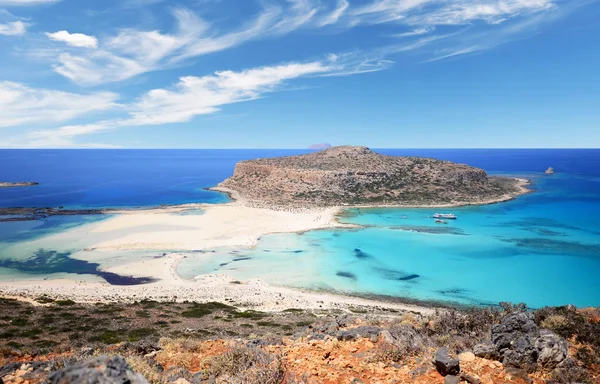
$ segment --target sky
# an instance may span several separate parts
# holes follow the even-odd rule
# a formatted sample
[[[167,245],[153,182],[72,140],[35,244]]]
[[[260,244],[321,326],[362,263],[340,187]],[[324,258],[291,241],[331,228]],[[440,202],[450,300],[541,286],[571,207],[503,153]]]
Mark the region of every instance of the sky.
[[[316,143],[363,145],[379,148],[600,148],[600,0],[117,0],[0,0],[0,148],[304,148]]]

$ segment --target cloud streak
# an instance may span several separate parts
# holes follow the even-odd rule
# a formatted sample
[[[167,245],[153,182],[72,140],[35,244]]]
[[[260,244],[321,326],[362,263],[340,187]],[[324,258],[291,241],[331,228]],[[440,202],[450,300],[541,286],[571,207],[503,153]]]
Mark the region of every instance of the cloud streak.
[[[89,36],[60,31],[61,36],[47,35],[83,50],[66,50],[54,56],[56,72],[77,83],[84,85],[95,85],[126,80],[140,74],[187,64],[194,58],[232,48],[246,42],[271,36],[279,36],[303,29],[334,28],[338,30],[386,23],[399,30],[391,36],[407,39],[431,33],[439,27],[463,29],[464,26],[472,26],[471,30],[493,28],[501,24],[550,11],[557,7],[554,0],[371,0],[360,5],[349,0],[274,0],[263,3],[258,13],[239,23],[237,28],[228,29],[203,19],[189,9],[177,8],[172,11],[177,26],[170,32],[155,30],[146,31],[130,28],[121,29],[116,35],[106,37],[98,41]],[[99,48],[94,50],[85,49],[90,47]]]
[[[86,94],[80,94],[44,89],[31,88],[19,83],[5,81],[0,83],[0,128],[30,124],[37,124],[60,123],[95,112],[105,111],[116,107],[117,94],[106,92],[101,92]]]
[[[286,85],[293,80],[302,78],[338,75],[338,76],[370,72],[383,69],[387,63],[374,62],[370,63],[358,62],[349,55],[343,56],[331,55],[326,60],[301,63],[288,63],[275,66],[260,67],[237,72],[233,71],[222,71],[202,77],[190,76],[183,77],[171,87],[151,90],[130,103],[120,106],[127,116],[117,119],[104,120],[89,124],[64,126],[57,129],[45,129],[30,133],[27,140],[28,146],[46,146],[50,143],[60,143],[60,146],[75,146],[73,140],[78,137],[126,127],[148,126],[187,122],[198,116],[214,114],[225,106],[238,103],[247,102],[261,98],[268,94],[287,89]]]
[[[29,6],[55,3],[60,1],[62,0],[0,0],[0,6]]]
[[[27,30],[27,24],[21,21],[13,21],[15,22],[0,23],[0,35],[11,36],[21,36],[25,34]]]

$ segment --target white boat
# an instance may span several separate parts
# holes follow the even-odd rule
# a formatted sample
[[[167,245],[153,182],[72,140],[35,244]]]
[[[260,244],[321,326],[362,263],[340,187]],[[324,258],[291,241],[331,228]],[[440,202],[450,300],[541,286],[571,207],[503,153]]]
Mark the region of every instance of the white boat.
[[[435,213],[433,216],[433,218],[440,219],[457,219],[456,215],[455,215],[451,213],[445,214]]]

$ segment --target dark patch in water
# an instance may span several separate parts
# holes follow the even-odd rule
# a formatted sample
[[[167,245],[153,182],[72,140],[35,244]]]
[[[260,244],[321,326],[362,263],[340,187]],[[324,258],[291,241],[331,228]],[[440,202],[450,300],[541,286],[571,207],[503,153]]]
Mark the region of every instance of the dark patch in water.
[[[420,275],[416,274],[410,274],[410,275],[400,278],[399,280],[403,281],[407,281],[415,279],[420,277]]]
[[[537,228],[533,227],[531,228],[523,228],[526,230],[542,236],[569,236],[565,234],[560,232],[559,232],[543,228]]]
[[[339,237],[342,236],[338,233],[334,233],[333,232],[332,237]]]
[[[305,252],[304,250],[295,250],[291,252],[297,254]]]
[[[357,276],[354,274],[349,272],[339,271],[335,274],[338,276],[346,278],[357,281]]]
[[[222,263],[218,265],[221,267],[223,267],[228,265],[230,263]]]
[[[102,278],[112,285],[124,286],[146,284],[157,281],[156,279],[145,277],[138,278],[127,276],[122,276],[114,273],[98,270],[99,264],[76,259],[70,258],[71,252],[59,253],[55,251],[41,249],[36,252],[32,258],[23,261],[11,260],[0,260],[0,268],[8,268],[31,274],[40,275],[44,275],[56,273],[69,273],[85,275],[94,275]]]
[[[466,289],[462,288],[452,288],[450,289],[437,291],[438,294],[449,296],[463,295],[467,292],[469,292]]]
[[[533,227],[542,227],[560,229],[574,230],[578,230],[587,231],[580,227],[575,226],[568,224],[563,223],[549,218],[529,217],[518,220],[512,221],[494,225],[488,225],[491,227],[505,227],[509,226],[514,227],[521,227],[527,230]]]
[[[354,250],[354,254],[357,259],[363,260],[372,259],[373,257],[373,256],[369,254],[364,252],[358,248],[357,248],[355,249]]]
[[[240,258],[235,258],[231,261],[234,262],[242,261],[249,260],[252,258],[250,257],[238,257]]]
[[[576,242],[563,241],[545,238],[513,238],[511,239],[501,239],[502,241],[514,244],[518,247],[527,248],[537,253],[580,256],[597,258],[600,257],[600,244],[587,244]]]
[[[441,226],[436,227],[424,226],[393,226],[388,228],[394,230],[398,230],[414,232],[420,233],[439,234],[459,235],[466,236],[467,234],[461,229],[448,226]]]
[[[375,271],[382,276],[385,280],[402,281],[406,281],[415,282],[411,281],[421,277],[420,275],[416,274],[411,274],[401,271],[392,269],[382,268],[374,268]]]

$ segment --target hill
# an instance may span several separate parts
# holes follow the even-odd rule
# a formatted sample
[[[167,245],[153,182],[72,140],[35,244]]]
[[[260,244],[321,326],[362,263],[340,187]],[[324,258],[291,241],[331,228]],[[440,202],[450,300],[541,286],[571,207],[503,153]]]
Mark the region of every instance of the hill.
[[[508,200],[528,191],[521,179],[489,177],[484,170],[461,164],[431,158],[392,156],[377,153],[366,147],[341,146],[306,155],[260,159],[238,162],[233,175],[213,189],[231,193],[234,198],[241,199],[251,204],[300,207],[313,206],[370,205],[425,206],[484,204]]]

